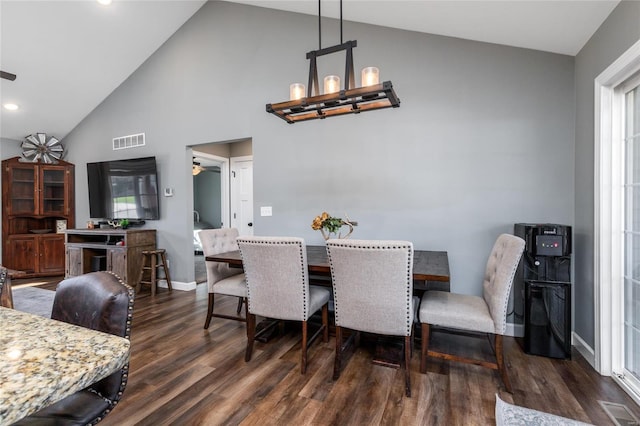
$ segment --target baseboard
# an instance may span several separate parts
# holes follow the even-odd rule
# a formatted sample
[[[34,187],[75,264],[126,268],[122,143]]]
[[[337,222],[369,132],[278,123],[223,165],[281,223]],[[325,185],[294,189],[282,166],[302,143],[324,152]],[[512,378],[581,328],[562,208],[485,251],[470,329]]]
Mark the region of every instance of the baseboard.
[[[631,397],[638,406],[640,406],[640,394],[634,386],[630,383],[629,378],[621,375],[614,374],[611,376],[615,383],[616,383]],[[636,422],[636,424],[640,424],[640,423]]]
[[[196,289],[196,283],[195,281],[191,282],[182,282],[171,280],[172,285],[172,289],[176,290],[185,291],[192,291]],[[158,283],[158,287],[164,288],[168,288],[166,280],[159,280]]]
[[[574,332],[572,332],[572,344],[585,359],[594,369],[594,370],[598,371],[595,366],[595,353],[594,349],[589,346],[582,338]]]
[[[507,323],[506,326],[506,330],[505,334],[506,336],[517,337],[523,337],[524,335],[524,325],[522,324]]]

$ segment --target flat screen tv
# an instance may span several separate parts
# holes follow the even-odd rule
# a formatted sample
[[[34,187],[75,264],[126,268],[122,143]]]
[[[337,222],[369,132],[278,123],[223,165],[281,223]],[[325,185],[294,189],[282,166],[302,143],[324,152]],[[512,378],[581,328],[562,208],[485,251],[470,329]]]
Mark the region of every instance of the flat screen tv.
[[[112,220],[116,219],[159,220],[159,203],[156,164],[155,156],[131,159],[88,163],[87,168],[90,217]]]

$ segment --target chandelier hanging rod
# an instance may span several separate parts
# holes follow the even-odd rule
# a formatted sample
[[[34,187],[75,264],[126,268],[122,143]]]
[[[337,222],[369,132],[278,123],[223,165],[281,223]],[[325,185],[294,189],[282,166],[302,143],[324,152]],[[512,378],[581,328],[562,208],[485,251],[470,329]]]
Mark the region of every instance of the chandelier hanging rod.
[[[318,22],[319,46],[318,50],[322,50],[322,33],[321,26],[322,28],[321,19],[321,0],[318,0]],[[343,44],[343,15],[342,0],[340,0],[339,5],[340,3],[340,44]]]

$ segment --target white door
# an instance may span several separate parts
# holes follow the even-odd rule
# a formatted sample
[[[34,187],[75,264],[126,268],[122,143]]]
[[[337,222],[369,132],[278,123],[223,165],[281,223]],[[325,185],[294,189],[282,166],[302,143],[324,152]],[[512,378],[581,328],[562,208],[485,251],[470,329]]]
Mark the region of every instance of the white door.
[[[241,236],[253,235],[253,163],[252,156],[236,157],[231,159],[231,226],[237,228]]]
[[[599,373],[610,376],[640,405],[640,40],[595,78],[594,98],[596,107],[594,135],[596,162],[596,204],[594,212],[596,226],[594,259],[596,332],[595,339],[596,347],[594,363]]]

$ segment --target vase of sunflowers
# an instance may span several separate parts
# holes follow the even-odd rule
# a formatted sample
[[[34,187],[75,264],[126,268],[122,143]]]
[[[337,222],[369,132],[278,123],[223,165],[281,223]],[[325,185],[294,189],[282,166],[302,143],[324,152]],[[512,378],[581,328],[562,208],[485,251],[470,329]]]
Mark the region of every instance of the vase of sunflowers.
[[[313,230],[320,230],[325,240],[332,238],[348,238],[351,234],[358,222],[351,221],[346,214],[344,219],[330,216],[327,212],[324,212],[320,215],[315,217],[311,226]],[[341,230],[343,226],[348,226],[348,231],[343,236]]]

